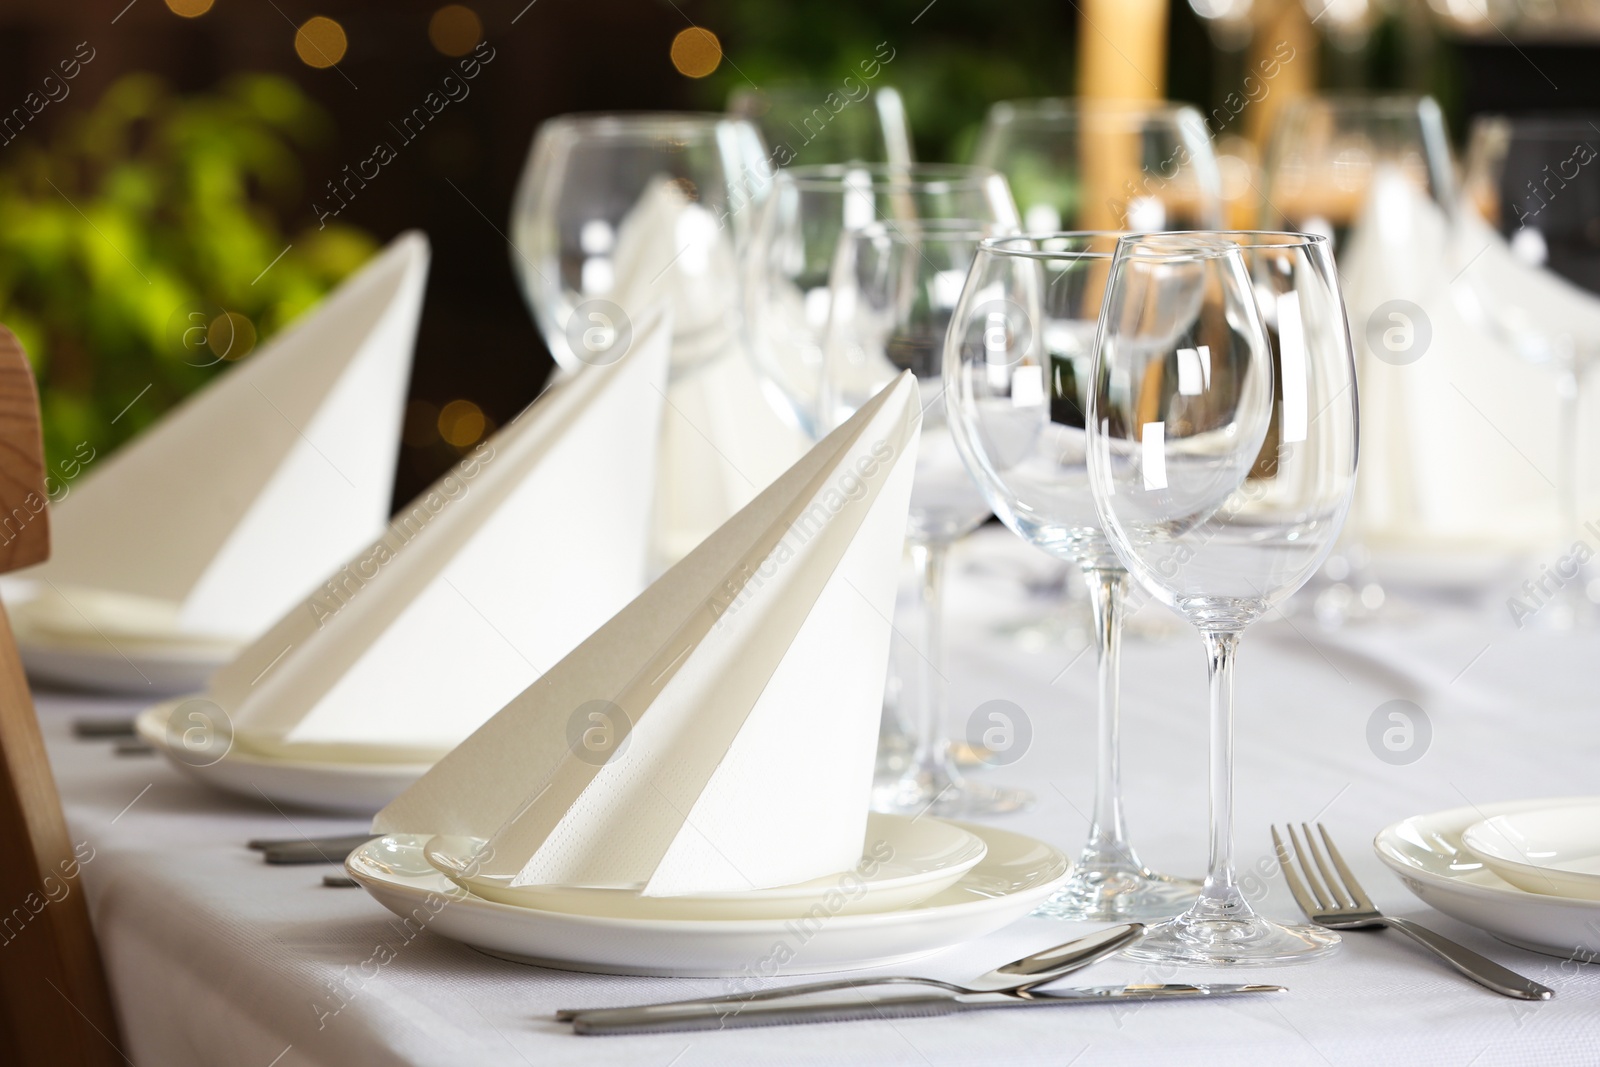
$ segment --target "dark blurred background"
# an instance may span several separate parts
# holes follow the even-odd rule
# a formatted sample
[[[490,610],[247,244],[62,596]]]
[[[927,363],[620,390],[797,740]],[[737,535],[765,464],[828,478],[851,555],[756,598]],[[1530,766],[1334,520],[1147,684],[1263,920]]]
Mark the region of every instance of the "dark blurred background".
[[[1073,92],[1078,11],[1060,0],[873,0],[474,0],[469,4],[316,0],[7,0],[0,7],[0,116],[23,104],[63,62],[93,54],[46,104],[0,134],[0,318],[15,327],[38,362],[52,443],[89,438],[112,446],[217,371],[172,358],[172,324],[195,306],[244,316],[237,328],[254,344],[301,310],[385,241],[409,227],[427,231],[434,253],[415,366],[395,501],[408,500],[483,435],[511,417],[541,389],[552,366],[515,282],[505,233],[514,187],[536,126],[558,112],[618,109],[720,109],[734,88],[780,81],[831,84],[884,41],[896,52],[885,78],[905,95],[921,159],[962,159],[989,103],[1001,99]],[[1322,87],[1427,90],[1442,100],[1456,134],[1480,111],[1591,107],[1600,104],[1595,49],[1565,33],[1456,27],[1416,2],[1375,6],[1356,37],[1323,34],[1318,79]],[[1167,96],[1212,107],[1236,87],[1241,53],[1214,16],[1220,0],[1176,0],[1171,10]],[[489,58],[466,98],[452,103],[324,229],[312,207],[324,183],[371,153],[372,146],[473,50]],[[673,65],[673,38],[694,24],[716,33],[723,53],[711,73],[692,78]],[[126,420],[110,421],[152,366],[160,387]],[[131,249],[119,264],[103,245]]]

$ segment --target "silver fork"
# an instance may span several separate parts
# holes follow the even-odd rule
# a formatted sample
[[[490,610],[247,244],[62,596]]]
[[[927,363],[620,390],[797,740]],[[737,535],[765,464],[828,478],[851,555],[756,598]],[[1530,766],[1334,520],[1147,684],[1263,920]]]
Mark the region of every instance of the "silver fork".
[[[1286,827],[1305,880],[1297,876],[1289,853],[1275,826],[1270,830],[1280,864],[1293,897],[1312,922],[1331,929],[1389,928],[1399,930],[1471,979],[1502,995],[1523,1000],[1549,1000],[1555,992],[1411,921],[1381,914],[1362,890],[1322,824],[1317,827],[1337,875],[1336,879],[1307,824],[1302,823],[1305,845],[1291,824]]]

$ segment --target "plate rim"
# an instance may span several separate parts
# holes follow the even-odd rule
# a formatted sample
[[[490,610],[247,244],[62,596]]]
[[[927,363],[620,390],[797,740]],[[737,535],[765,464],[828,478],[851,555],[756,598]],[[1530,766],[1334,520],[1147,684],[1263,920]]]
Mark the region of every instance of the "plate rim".
[[[953,829],[968,841],[953,841],[945,847],[953,849],[959,846],[962,852],[976,851],[976,856],[966,856],[944,867],[929,868],[910,874],[868,882],[877,893],[909,888],[955,874],[945,888],[952,886],[986,858],[989,845],[982,837],[952,820],[931,817],[926,822]],[[844,869],[798,883],[755,890],[751,892],[771,894],[775,898],[791,897],[804,900],[829,887],[825,883],[852,872]],[[920,818],[897,813],[868,811],[868,819],[886,819],[899,826],[910,827],[918,823]],[[740,892],[725,891],[720,893],[701,893],[680,895],[698,902],[714,903],[725,897],[736,898],[748,895]],[[440,837],[457,837],[469,840],[485,840],[474,835],[428,834],[428,843]],[[624,887],[578,886],[574,888],[602,891],[629,892]],[[429,848],[425,843],[420,847],[426,859]],[[524,887],[507,887],[499,887],[507,890]]]
[[[1403,878],[1413,878],[1434,888],[1475,897],[1485,901],[1530,903],[1579,911],[1600,913],[1600,900],[1529,893],[1507,883],[1504,887],[1475,884],[1460,877],[1450,877],[1416,865],[1392,842],[1399,837],[1399,829],[1406,824],[1422,821],[1456,821],[1467,819],[1462,828],[1497,814],[1534,809],[1539,806],[1554,806],[1575,801],[1600,803],[1600,796],[1588,796],[1505,801],[1478,805],[1468,805],[1405,817],[1384,827],[1374,837],[1372,846],[1380,861]]]
[[[230,760],[236,765],[281,770],[380,778],[406,774],[420,775],[432,767],[433,763],[356,763],[329,761],[293,760],[262,755],[234,745],[216,763],[191,770],[210,770]],[[141,739],[155,747],[169,758],[175,758],[170,747],[166,742],[165,731],[147,725],[147,716],[190,699],[205,698],[204,693],[193,693],[162,701],[145,708],[136,714],[134,721],[136,731]]]
[[[679,933],[754,933],[783,929],[795,919],[748,918],[715,920],[695,919],[645,919],[556,912],[487,900],[460,888],[430,866],[429,873],[444,882],[450,889],[425,889],[403,881],[387,879],[356,867],[355,862],[368,850],[394,838],[427,839],[431,834],[394,833],[378,836],[353,850],[344,860],[344,871],[371,894],[370,882],[391,890],[419,894],[440,894],[452,897],[452,902],[495,913],[615,931],[668,930]],[[833,929],[904,924],[925,921],[932,912],[943,916],[999,910],[1023,893],[1049,894],[1068,878],[1073,867],[1069,856],[1056,846],[1024,834],[952,819],[948,821],[968,831],[990,846],[985,834],[1003,834],[1046,847],[1060,859],[1062,868],[1057,875],[1038,885],[990,897],[930,907],[914,905],[889,911],[834,915],[830,920]],[[412,845],[423,863],[421,844]],[[981,861],[963,875],[963,879],[985,862]]]

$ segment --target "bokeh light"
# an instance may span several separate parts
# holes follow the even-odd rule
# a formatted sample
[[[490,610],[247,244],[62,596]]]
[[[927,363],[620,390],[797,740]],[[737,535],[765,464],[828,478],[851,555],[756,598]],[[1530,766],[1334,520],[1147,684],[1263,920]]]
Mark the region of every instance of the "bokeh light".
[[[444,55],[455,57],[462,56],[472,50],[482,39],[483,29],[481,19],[473,9],[462,4],[449,4],[434,11],[429,23],[428,35],[433,47]]]
[[[701,27],[690,27],[677,34],[671,45],[671,59],[674,66],[680,73],[692,78],[703,78],[714,72],[720,64],[722,53],[720,42],[714,33]]]
[[[213,6],[215,0],[165,0],[167,6],[173,13],[186,18],[195,18],[208,12]]]
[[[297,31],[295,39],[295,50],[300,59],[309,66],[320,69],[335,66],[344,56],[348,46],[348,40],[342,25],[333,19],[323,16],[315,16],[303,23]]]
[[[465,448],[477,442],[482,436],[486,426],[486,419],[479,406],[469,400],[457,399],[445,404],[438,415],[437,426],[441,437],[450,444],[459,448]]]

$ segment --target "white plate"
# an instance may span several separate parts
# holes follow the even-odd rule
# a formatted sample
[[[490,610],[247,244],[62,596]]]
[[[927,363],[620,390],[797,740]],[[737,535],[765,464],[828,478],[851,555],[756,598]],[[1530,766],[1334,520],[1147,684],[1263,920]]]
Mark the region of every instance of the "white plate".
[[[1600,804],[1571,804],[1542,810],[1499,814],[1468,827],[1462,834],[1462,842],[1493,871],[1518,888],[1538,894],[1600,901]]]
[[[163,613],[141,598],[74,588],[71,601],[55,596],[44,596],[34,582],[15,580],[4,583],[5,600],[25,670],[35,682],[106,693],[169,696],[205,689],[210,677],[237,654],[244,642],[186,636],[172,631]],[[99,621],[91,623],[77,608],[91,612]]]
[[[1483,819],[1577,803],[1600,803],[1598,797],[1520,801],[1461,808],[1406,819],[1382,830],[1373,842],[1379,858],[1399,875],[1403,883],[1424,902],[1442,912],[1484,930],[1509,943],[1543,953],[1587,961],[1600,954],[1600,902],[1530,894],[1505,881],[1464,848],[1460,836],[1469,827]]]
[[[346,871],[385,907],[409,921],[500,958],[570,970],[633,975],[703,977],[805,974],[901,963],[988,934],[1028,914],[1066,879],[1070,863],[1058,849],[1019,834],[961,823],[988,846],[986,856],[954,885],[911,907],[887,912],[830,916],[813,919],[665,920],[584,916],[536,910],[483,900],[461,889],[427,863],[422,850],[430,835],[388,835],[356,849],[346,860]]]
[[[103,640],[98,647],[84,643],[52,641],[31,633],[19,624],[16,633],[20,656],[28,677],[37,683],[112,694],[131,694],[161,697],[205,689],[212,675],[233,658],[234,651],[220,650],[214,645],[151,645],[114,647]]]
[[[177,768],[209,786],[260,802],[264,797],[275,804],[343,814],[373,815],[428,770],[429,764],[383,764],[285,760],[252,754],[232,746],[225,739],[191,751],[169,733],[169,717],[185,700],[173,700],[147,709],[136,716],[135,725],[140,737],[163,753]]]
[[[511,886],[512,875],[487,875],[476,869],[487,842],[483,838],[440,835],[432,837],[424,848],[425,859],[457,885],[485,899],[533,909],[596,916],[647,919],[797,919],[816,906],[844,915],[905,908],[954,884],[986,855],[986,845],[975,834],[943,820],[869,813],[862,861],[852,870],[801,883],[752,891],[654,897],[642,896],[638,888],[610,888],[545,885]]]

